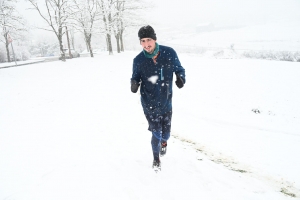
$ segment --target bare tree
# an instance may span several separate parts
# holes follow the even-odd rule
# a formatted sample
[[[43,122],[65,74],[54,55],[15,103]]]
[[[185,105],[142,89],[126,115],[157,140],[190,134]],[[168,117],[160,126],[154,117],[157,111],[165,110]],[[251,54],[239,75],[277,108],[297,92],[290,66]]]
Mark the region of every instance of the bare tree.
[[[93,52],[91,42],[93,33],[95,32],[95,29],[94,25],[97,20],[99,20],[99,6],[96,0],[73,0],[73,5],[70,9],[72,14],[72,19],[77,22],[72,25],[76,28],[76,30],[80,31],[84,34],[84,38],[87,46],[88,51],[90,52],[90,56],[93,57]]]
[[[115,13],[113,19],[113,26],[114,34],[116,39],[117,45],[117,52],[119,53],[121,52],[121,48],[120,46],[121,44],[124,52],[123,42],[122,44],[122,41],[120,45],[120,42],[121,36],[124,29],[123,28],[123,14],[125,1],[120,0],[116,0],[115,5],[114,3],[115,9]]]
[[[0,27],[2,31],[2,34],[3,38],[0,38],[0,41],[4,43],[5,45],[7,56],[7,61],[10,62],[11,60],[10,56],[9,45],[12,41],[12,37],[14,40],[18,40],[26,30],[25,26],[25,22],[18,12],[17,13],[15,4],[18,1],[14,0],[0,0]]]
[[[63,46],[62,38],[64,33],[63,29],[66,25],[68,17],[68,16],[65,11],[66,9],[67,11],[67,6],[66,4],[68,0],[45,0],[45,4],[43,4],[45,11],[46,12],[44,12],[42,7],[37,3],[37,0],[27,0],[33,5],[33,9],[37,10],[39,14],[45,21],[49,27],[47,28],[41,28],[41,29],[49,31],[54,32],[58,40],[59,44],[61,57],[59,58],[63,61],[65,61],[65,54]]]
[[[124,52],[124,48],[123,35],[126,28],[133,27],[142,26],[140,25],[146,24],[145,23],[139,14],[140,11],[144,11],[152,7],[141,0],[115,0],[114,5],[115,11],[114,9],[113,21],[114,33],[117,43],[118,54],[120,51]]]
[[[112,44],[111,35],[112,31],[113,19],[113,12],[114,6],[113,8],[114,1],[112,0],[98,0],[98,3],[100,7],[102,14],[105,30],[106,40],[107,46],[108,52],[109,50],[109,55],[113,55]]]

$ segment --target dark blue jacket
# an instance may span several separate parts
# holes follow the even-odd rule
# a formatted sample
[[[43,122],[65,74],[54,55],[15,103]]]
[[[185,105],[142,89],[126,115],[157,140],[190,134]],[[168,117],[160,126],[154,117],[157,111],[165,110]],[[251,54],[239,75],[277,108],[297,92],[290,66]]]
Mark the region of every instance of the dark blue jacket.
[[[172,110],[172,93],[173,77],[173,73],[180,75],[185,83],[185,70],[182,66],[175,51],[171,48],[166,46],[159,45],[159,55],[157,59],[157,63],[155,64],[152,58],[146,58],[143,51],[138,55],[134,58],[133,65],[133,72],[131,80],[135,80],[136,82],[141,84],[140,87],[141,101],[143,108],[145,114],[164,114]]]

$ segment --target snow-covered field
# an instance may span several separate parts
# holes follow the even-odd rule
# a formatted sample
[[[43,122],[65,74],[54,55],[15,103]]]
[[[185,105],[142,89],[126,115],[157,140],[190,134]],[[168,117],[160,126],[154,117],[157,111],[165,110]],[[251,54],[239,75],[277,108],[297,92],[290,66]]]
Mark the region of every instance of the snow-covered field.
[[[219,48],[230,48],[232,44],[234,49],[237,51],[241,50],[246,51],[250,50],[273,51],[299,51],[300,45],[300,27],[295,25],[299,21],[282,21],[274,23],[262,24],[249,26],[232,28],[216,30],[215,31],[199,32],[196,31],[196,27],[192,29],[182,30],[180,29],[175,32],[167,37],[163,35],[164,42],[180,46],[181,45],[193,47],[197,47],[197,46],[215,50]],[[163,30],[162,35],[165,32],[168,33],[167,31]]]
[[[174,88],[172,136],[169,141],[167,156],[162,158],[162,172],[157,174],[152,171],[151,133],[147,129],[147,123],[140,104],[139,95],[130,92],[130,81],[133,57],[139,52],[127,52],[111,56],[99,54],[94,58],[84,57],[63,62],[59,61],[0,69],[0,199],[11,200],[106,199],[238,199],[265,200],[298,199],[300,195],[300,156],[300,89],[300,63],[239,59],[208,59],[189,54],[179,54],[180,61],[186,70],[187,82],[183,89]]]

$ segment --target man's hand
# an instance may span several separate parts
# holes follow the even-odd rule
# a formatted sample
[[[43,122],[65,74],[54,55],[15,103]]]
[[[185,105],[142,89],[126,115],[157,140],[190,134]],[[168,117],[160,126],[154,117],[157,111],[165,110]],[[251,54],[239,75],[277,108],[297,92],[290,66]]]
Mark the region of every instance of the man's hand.
[[[134,93],[136,93],[138,90],[140,84],[136,81],[135,80],[131,80],[131,91]]]
[[[176,80],[175,82],[177,86],[179,89],[183,87],[184,86],[184,82],[182,76],[181,78],[180,74],[176,74],[177,79]]]

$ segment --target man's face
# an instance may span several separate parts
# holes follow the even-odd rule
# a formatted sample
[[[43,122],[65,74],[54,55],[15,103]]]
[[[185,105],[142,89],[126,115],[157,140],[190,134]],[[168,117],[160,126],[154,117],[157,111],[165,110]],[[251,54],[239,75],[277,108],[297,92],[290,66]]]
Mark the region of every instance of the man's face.
[[[140,41],[140,43],[143,48],[147,53],[152,54],[155,48],[155,43],[156,41],[151,38],[142,38]]]

